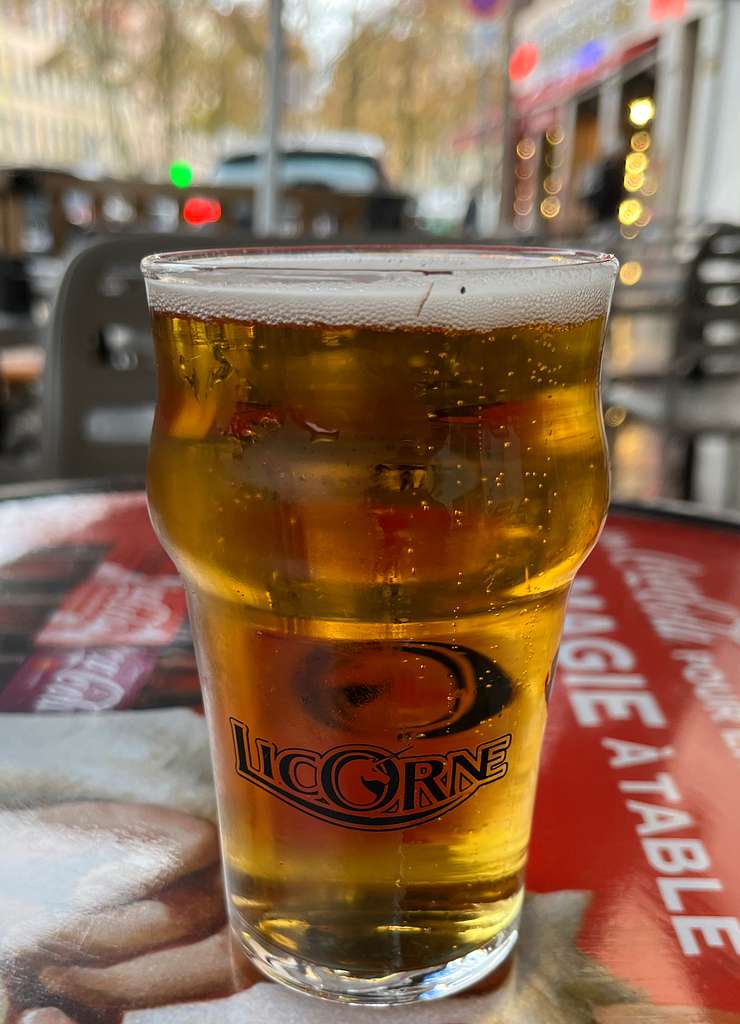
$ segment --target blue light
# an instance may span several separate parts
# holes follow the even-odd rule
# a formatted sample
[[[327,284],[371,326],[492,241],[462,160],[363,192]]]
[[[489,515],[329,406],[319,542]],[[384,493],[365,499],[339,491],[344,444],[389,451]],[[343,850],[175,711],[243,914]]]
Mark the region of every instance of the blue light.
[[[598,39],[592,39],[583,44],[576,53],[574,62],[577,71],[586,71],[591,69],[600,63],[604,58],[606,51],[604,43]]]

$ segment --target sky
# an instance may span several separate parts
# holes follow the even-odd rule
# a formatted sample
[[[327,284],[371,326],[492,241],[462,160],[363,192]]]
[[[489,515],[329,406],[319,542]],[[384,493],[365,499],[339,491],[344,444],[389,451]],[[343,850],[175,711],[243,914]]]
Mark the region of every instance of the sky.
[[[354,11],[359,18],[369,18],[379,13],[392,4],[393,0],[284,0],[284,16],[287,26],[301,28],[303,39],[319,67],[331,63],[340,51],[349,36]]]

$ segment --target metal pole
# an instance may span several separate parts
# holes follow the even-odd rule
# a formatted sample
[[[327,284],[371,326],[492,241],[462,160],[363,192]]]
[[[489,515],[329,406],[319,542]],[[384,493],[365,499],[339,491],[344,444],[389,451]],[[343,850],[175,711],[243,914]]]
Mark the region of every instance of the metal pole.
[[[614,157],[622,142],[621,136],[622,98],[622,85],[621,76],[618,72],[602,82],[598,89],[598,118],[597,127],[600,158]]]
[[[478,140],[479,182],[481,189],[485,188],[486,179],[488,168],[488,159],[490,155],[487,151],[489,136],[490,74],[490,60],[479,62],[478,77],[476,88],[476,116],[478,123]]]
[[[509,63],[513,50],[515,19],[518,6],[517,0],[508,0],[503,20],[503,36],[504,68],[501,103],[502,116],[501,127],[500,196],[500,203],[498,217],[498,233],[509,233],[513,232],[514,164],[513,154],[514,146],[514,123],[511,99],[511,86],[509,72]]]
[[[267,103],[265,114],[265,149],[263,161],[263,176],[257,199],[255,222],[255,232],[260,235],[274,234],[277,228],[279,195],[278,182],[279,138],[283,97],[283,33],[282,14],[283,0],[270,0],[269,19],[269,32],[270,44],[268,62]]]

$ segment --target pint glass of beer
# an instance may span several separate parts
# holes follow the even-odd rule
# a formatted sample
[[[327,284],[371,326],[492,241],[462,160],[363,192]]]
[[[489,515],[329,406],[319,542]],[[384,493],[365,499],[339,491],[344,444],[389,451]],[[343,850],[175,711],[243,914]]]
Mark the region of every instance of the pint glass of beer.
[[[600,357],[617,262],[612,257],[581,252],[484,248],[369,247],[225,251],[152,256],[143,262],[154,326],[159,387],[147,486],[153,522],[186,587],[211,741],[230,922],[238,947],[270,977],[305,992],[351,1003],[399,1004],[458,992],[504,961],[516,943],[540,748],[567,596],[574,575],[599,535],[607,506],[608,477],[599,393]]]

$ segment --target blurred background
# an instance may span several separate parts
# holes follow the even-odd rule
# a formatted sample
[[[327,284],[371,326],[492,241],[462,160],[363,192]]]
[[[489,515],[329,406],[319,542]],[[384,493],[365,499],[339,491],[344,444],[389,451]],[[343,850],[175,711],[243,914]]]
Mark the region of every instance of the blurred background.
[[[605,416],[612,455],[614,494],[620,500],[688,499],[717,510],[740,509],[740,4],[736,0],[137,0],[0,0],[0,482],[142,474],[153,406],[154,374],[139,261],[147,252],[207,245],[344,241],[491,241],[529,245],[563,245],[616,251],[622,262],[605,362]]]

